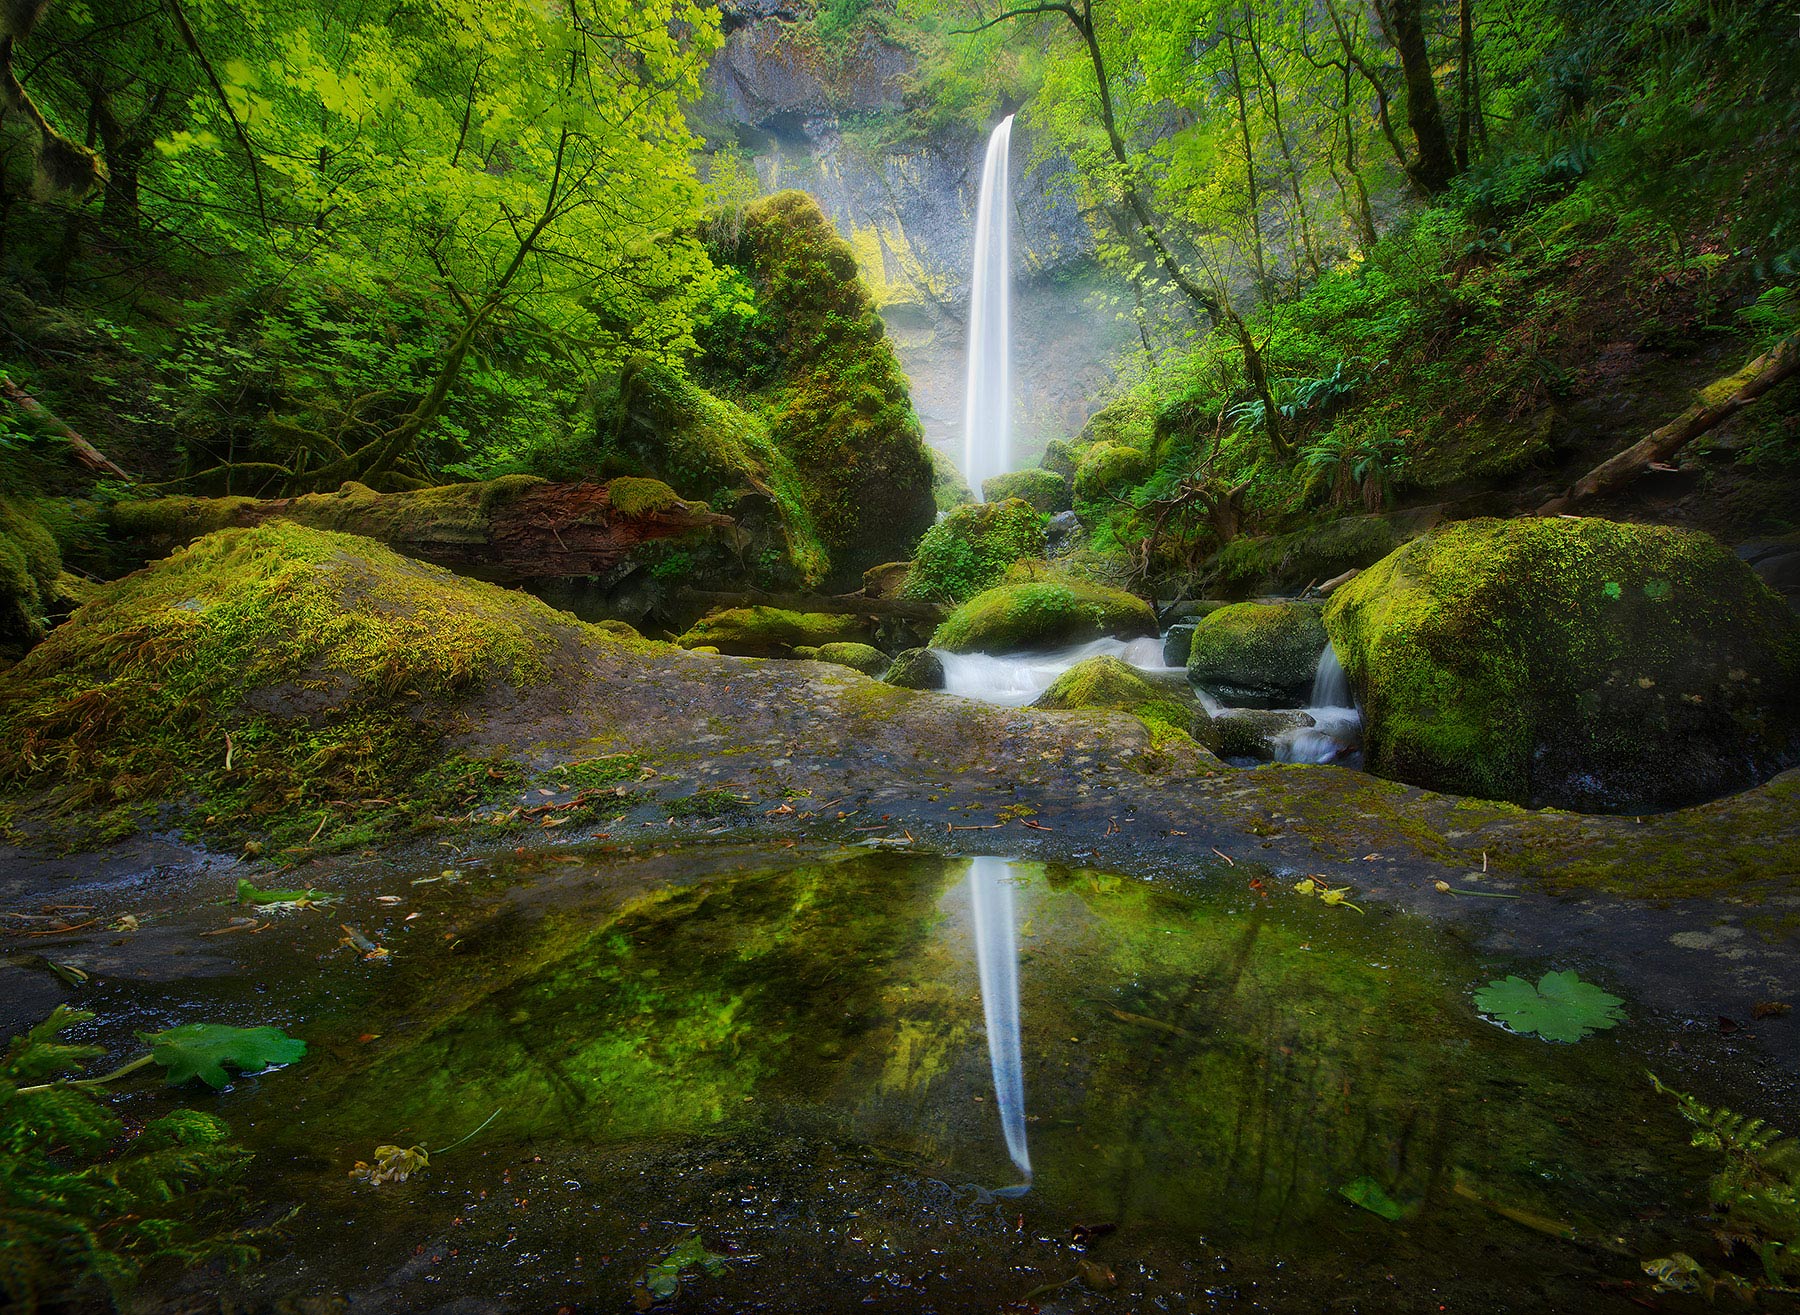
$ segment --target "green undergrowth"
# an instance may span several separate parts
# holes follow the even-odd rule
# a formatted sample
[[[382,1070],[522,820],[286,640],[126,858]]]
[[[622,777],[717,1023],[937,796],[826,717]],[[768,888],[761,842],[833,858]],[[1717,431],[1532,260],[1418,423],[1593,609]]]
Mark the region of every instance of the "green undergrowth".
[[[915,553],[903,593],[906,597],[959,603],[1000,582],[1010,566],[1022,559],[1041,559],[1046,552],[1045,521],[1040,511],[1021,498],[959,505],[923,535]]]
[[[279,523],[211,535],[165,561],[106,587],[0,682],[0,786],[12,799],[13,825],[64,846],[103,842],[129,833],[165,804],[191,833],[217,839],[262,838],[280,847],[352,844],[446,813],[499,782],[512,786],[517,769],[444,758],[442,740],[459,722],[459,709],[490,689],[525,689],[544,681],[584,642],[631,643],[573,622],[527,595],[461,580],[366,540]]]

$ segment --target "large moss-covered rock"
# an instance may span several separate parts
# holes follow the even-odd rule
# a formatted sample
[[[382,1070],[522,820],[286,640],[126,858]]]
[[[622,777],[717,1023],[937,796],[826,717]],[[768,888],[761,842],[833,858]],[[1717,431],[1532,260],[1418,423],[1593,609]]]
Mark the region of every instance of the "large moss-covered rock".
[[[1142,449],[1103,441],[1083,451],[1074,479],[1074,494],[1077,502],[1096,503],[1115,493],[1121,494],[1148,479],[1152,468],[1149,456]]]
[[[951,651],[1002,653],[1048,649],[1107,636],[1130,638],[1157,634],[1156,620],[1149,605],[1133,595],[1103,586],[1066,581],[1041,581],[997,586],[970,598],[936,629],[931,646]]]
[[[1014,563],[1022,559],[1043,557],[1046,550],[1045,517],[1022,499],[999,502],[973,503],[958,507],[924,534],[905,585],[906,597],[958,603],[998,583]]]
[[[713,234],[714,256],[732,267],[749,283],[757,310],[749,323],[704,339],[710,376],[758,387],[772,439],[800,471],[804,503],[832,559],[832,579],[851,583],[870,565],[907,556],[937,515],[932,464],[908,395],[906,380],[849,248],[810,196],[788,190],[749,205],[740,226]]]
[[[1791,610],[1730,552],[1702,533],[1592,519],[1470,520],[1435,531],[1395,552],[1336,591],[1325,613],[1326,626],[1365,711],[1367,762],[1372,771],[1412,783],[1495,799],[1604,811],[1680,805],[1749,785],[1800,758],[1800,626]]]
[[[1212,611],[1197,623],[1189,646],[1188,673],[1194,683],[1230,701],[1245,700],[1300,704],[1309,692],[1328,638],[1321,619],[1322,605],[1315,602],[1285,601],[1270,603],[1242,602]]]
[[[1074,443],[1066,439],[1053,439],[1048,443],[1040,460],[1041,467],[1062,479],[1072,494],[1074,477],[1079,461],[1079,454]]]
[[[849,615],[798,612],[766,606],[724,609],[702,618],[676,641],[683,648],[711,647],[728,656],[783,657],[802,647],[818,648],[835,643],[865,643],[873,634],[866,619]]]
[[[869,644],[858,642],[833,642],[820,645],[816,653],[816,660],[847,667],[873,677],[881,677],[888,669],[891,661],[886,654]]]
[[[963,474],[954,461],[934,448],[927,448],[933,471],[933,493],[935,504],[940,514],[949,512],[956,507],[975,501],[975,496]]]
[[[1231,708],[1222,711],[1211,720],[1218,738],[1215,751],[1225,758],[1242,758],[1270,761],[1274,759],[1276,740],[1285,733],[1311,727],[1316,723],[1309,714],[1299,709],[1273,709]]]
[[[0,658],[22,651],[42,635],[45,619],[57,595],[57,581],[62,568],[61,554],[54,536],[28,503],[0,495]]]
[[[901,652],[894,659],[883,676],[884,682],[904,689],[923,690],[942,690],[946,684],[946,675],[941,660],[927,648],[913,648]]]
[[[1096,656],[1076,664],[1057,678],[1033,705],[1041,709],[1065,711],[1088,709],[1124,711],[1140,718],[1155,735],[1178,731],[1211,748],[1216,742],[1211,719],[1205,708],[1185,692],[1152,681],[1123,660],[1112,656]]]
[[[1039,467],[998,475],[983,482],[983,496],[987,502],[996,502],[1016,498],[1024,500],[1040,512],[1050,515],[1071,509],[1071,489],[1068,482],[1054,472]]]

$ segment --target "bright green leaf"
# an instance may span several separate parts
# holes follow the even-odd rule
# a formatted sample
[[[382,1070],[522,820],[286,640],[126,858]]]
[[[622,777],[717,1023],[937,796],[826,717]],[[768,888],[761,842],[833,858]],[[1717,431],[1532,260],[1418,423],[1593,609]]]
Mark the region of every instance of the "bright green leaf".
[[[1399,1222],[1406,1213],[1405,1209],[1389,1195],[1375,1178],[1364,1176],[1338,1188],[1339,1195],[1354,1204],[1391,1222]]]
[[[307,1052],[305,1043],[272,1026],[249,1028],[196,1022],[154,1033],[139,1033],[139,1039],[151,1046],[153,1058],[167,1069],[166,1082],[174,1086],[196,1077],[216,1090],[224,1088],[229,1080],[225,1065],[243,1072],[256,1072],[271,1066],[296,1062]]]
[[[1509,976],[1475,992],[1474,999],[1479,1011],[1518,1033],[1534,1033],[1550,1041],[1574,1042],[1594,1031],[1614,1027],[1623,1017],[1622,1000],[1579,978],[1573,970],[1546,973],[1535,986],[1518,976]]]

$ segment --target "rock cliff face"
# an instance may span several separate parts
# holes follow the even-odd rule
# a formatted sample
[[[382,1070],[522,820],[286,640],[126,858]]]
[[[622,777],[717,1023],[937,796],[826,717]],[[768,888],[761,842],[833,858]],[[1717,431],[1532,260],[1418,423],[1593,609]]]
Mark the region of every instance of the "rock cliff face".
[[[734,143],[753,169],[759,192],[796,188],[812,194],[854,250],[911,382],[912,397],[932,446],[955,458],[961,452],[966,313],[974,220],[988,124],[971,122],[960,132],[917,141],[879,126],[899,123],[910,52],[866,33],[829,50],[798,14],[771,0],[725,0],[726,43],[712,66],[704,127],[714,147]],[[1061,161],[1038,159],[1028,134],[1020,131],[1014,144],[1015,274],[1015,448],[1020,466],[1029,464],[1049,440],[1079,431],[1111,373],[1106,360],[1130,331],[1091,300],[1099,284],[1088,224],[1060,182]]]

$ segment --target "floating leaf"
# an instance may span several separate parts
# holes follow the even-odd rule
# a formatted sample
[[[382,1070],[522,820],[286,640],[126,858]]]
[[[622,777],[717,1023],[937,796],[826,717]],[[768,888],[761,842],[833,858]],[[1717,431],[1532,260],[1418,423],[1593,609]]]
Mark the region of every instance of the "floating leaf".
[[[1518,976],[1509,976],[1475,992],[1474,999],[1479,1010],[1517,1033],[1534,1033],[1550,1041],[1574,1042],[1594,1031],[1611,1028],[1623,1019],[1622,1000],[1581,979],[1573,970],[1546,973],[1535,986]]]
[[[139,1033],[139,1039],[151,1046],[153,1059],[167,1069],[166,1082],[174,1086],[196,1077],[218,1091],[227,1085],[226,1065],[243,1072],[256,1072],[274,1065],[295,1062],[306,1054],[306,1043],[270,1026],[247,1028],[197,1022],[154,1033]]]
[[[650,1295],[657,1300],[666,1300],[676,1295],[680,1289],[683,1270],[698,1266],[710,1274],[716,1274],[722,1270],[728,1257],[707,1250],[696,1233],[689,1233],[659,1261],[648,1267],[645,1276],[645,1285]]]
[[[1375,1178],[1364,1176],[1340,1187],[1338,1193],[1352,1203],[1391,1222],[1399,1222],[1405,1215],[1405,1209],[1389,1195]]]
[[[241,904],[265,905],[278,904],[311,905],[332,901],[339,897],[335,894],[314,889],[294,890],[258,890],[248,879],[239,879],[237,886],[237,902]]]

